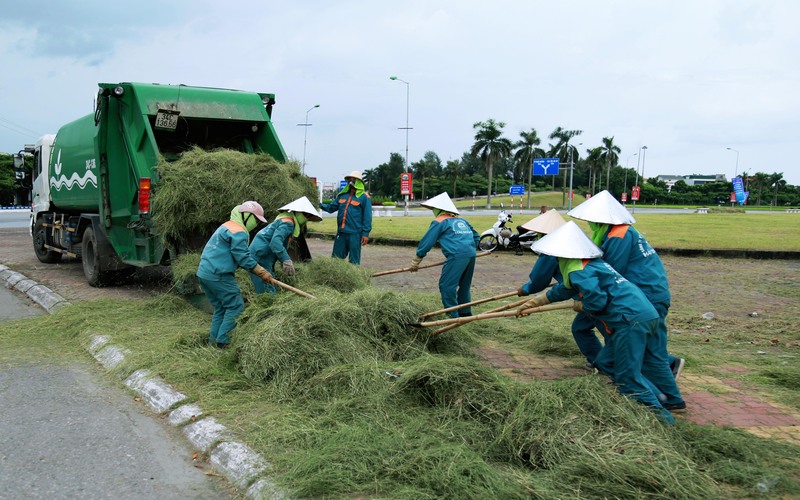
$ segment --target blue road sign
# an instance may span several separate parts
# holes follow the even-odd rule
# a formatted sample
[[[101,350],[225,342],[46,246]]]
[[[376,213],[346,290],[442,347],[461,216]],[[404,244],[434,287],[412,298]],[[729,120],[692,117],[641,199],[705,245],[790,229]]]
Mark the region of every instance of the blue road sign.
[[[525,190],[524,185],[511,185],[510,188],[509,194],[512,196],[520,196],[525,194]]]
[[[555,175],[559,173],[559,158],[540,158],[533,160],[533,175]]]
[[[340,180],[339,188],[339,192],[341,192],[341,190],[343,190],[347,183],[345,180]]]

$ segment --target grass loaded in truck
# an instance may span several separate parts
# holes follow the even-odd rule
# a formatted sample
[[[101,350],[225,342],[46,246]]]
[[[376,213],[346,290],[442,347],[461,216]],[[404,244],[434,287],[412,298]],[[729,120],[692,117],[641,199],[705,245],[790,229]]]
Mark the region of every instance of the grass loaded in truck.
[[[61,127],[56,134],[43,136],[32,146],[26,146],[26,152],[32,154],[31,229],[34,251],[41,262],[58,262],[65,256],[81,258],[87,281],[95,287],[122,278],[141,267],[168,264],[180,249],[160,235],[154,223],[154,198],[159,188],[160,172],[164,165],[179,159],[184,152],[201,149],[205,151],[231,150],[240,154],[269,155],[271,161],[286,162],[286,155],[270,120],[275,95],[224,89],[137,83],[100,83],[94,112]],[[231,199],[233,192],[219,193],[228,210],[240,200]],[[310,180],[302,176],[302,190],[314,192]],[[204,242],[210,234],[196,234],[195,242]],[[25,161],[19,154],[15,161],[21,165]]]

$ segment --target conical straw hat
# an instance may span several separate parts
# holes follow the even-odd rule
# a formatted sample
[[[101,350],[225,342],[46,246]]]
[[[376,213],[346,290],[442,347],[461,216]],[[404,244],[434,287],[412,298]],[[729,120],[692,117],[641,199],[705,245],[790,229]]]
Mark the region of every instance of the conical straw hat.
[[[556,209],[552,209],[521,225],[522,228],[542,234],[548,234],[556,229],[566,223],[566,222]]]
[[[604,252],[592,242],[574,221],[569,221],[532,244],[532,250],[538,253],[558,257],[579,259],[600,258]]]
[[[601,223],[615,225],[635,223],[635,219],[624,206],[619,203],[606,189],[590,198],[578,206],[568,212],[569,216],[579,219],[597,223]]]
[[[307,197],[304,196],[291,202],[290,203],[279,208],[280,211],[299,212],[306,214],[307,219],[314,222],[318,222],[322,221],[322,218]]]
[[[424,202],[420,203],[420,205],[427,208],[444,210],[443,211],[458,215],[459,212],[446,192],[443,192]]]

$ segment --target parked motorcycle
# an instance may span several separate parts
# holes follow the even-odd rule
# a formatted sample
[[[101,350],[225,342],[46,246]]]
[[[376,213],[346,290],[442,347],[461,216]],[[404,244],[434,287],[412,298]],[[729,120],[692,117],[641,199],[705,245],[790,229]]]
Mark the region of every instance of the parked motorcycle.
[[[491,228],[482,233],[479,242],[479,249],[482,251],[493,251],[499,247],[515,250],[517,255],[521,255],[523,250],[530,250],[531,246],[538,238],[538,233],[526,229],[521,226],[516,227],[517,233],[505,225],[513,223],[512,217],[503,208],[498,215],[498,219]]]

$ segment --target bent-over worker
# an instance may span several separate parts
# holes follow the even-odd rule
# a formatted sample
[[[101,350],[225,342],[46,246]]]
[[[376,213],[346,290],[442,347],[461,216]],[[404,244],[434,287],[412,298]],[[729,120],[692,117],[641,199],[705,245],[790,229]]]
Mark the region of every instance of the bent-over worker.
[[[683,403],[682,397],[670,369],[666,351],[658,335],[659,315],[642,291],[601,258],[602,252],[581,230],[574,221],[570,221],[533,244],[534,251],[557,257],[563,281],[554,285],[551,289],[535,296],[522,307],[535,307],[572,298],[580,299],[574,303],[576,311],[585,313],[601,324],[612,341],[605,347],[613,349],[614,369],[613,379],[622,394],[633,398],[652,409],[659,419],[667,423],[674,423],[674,419],[660,402],[653,386],[678,397],[672,403]]]
[[[616,200],[610,192],[605,189],[567,213],[572,217],[587,221],[592,232],[591,240],[603,250],[603,259],[607,262],[624,277],[639,287],[659,314],[658,332],[666,349],[668,337],[666,319],[670,305],[671,296],[666,271],[660,258],[641,233],[631,226],[635,220],[625,207]],[[613,362],[607,354],[593,360],[596,367],[608,373],[612,371]],[[677,379],[685,363],[683,359],[669,355],[671,370]],[[591,338],[599,345],[592,328],[584,322],[582,333],[573,328],[573,335],[587,339]]]
[[[531,270],[529,277],[529,281],[521,286],[517,292],[517,296],[525,296],[540,292],[549,286],[554,278],[557,282],[563,281],[558,266],[557,258],[544,254],[540,254]],[[564,224],[566,222],[556,209],[551,209],[520,226],[521,228],[538,233],[540,235],[544,235],[548,234]]]
[[[273,276],[276,262],[281,262],[282,272],[288,276],[293,276],[295,272],[294,264],[288,252],[288,247],[293,238],[297,238],[308,221],[319,222],[323,220],[307,197],[303,196],[279,208],[279,213],[273,221],[257,233],[249,247],[252,257]],[[266,292],[273,293],[277,291],[274,285],[251,275],[255,291],[258,294]]]
[[[266,222],[262,206],[254,201],[246,201],[231,210],[230,220],[221,225],[213,234],[203,249],[197,275],[201,288],[214,308],[209,338],[209,344],[222,348],[227,347],[231,341],[230,334],[236,324],[237,319],[244,309],[244,301],[239,287],[234,276],[235,271],[240,267],[245,269],[265,280],[269,279],[269,273],[253,259],[248,249],[249,233],[257,227],[259,222]]]

